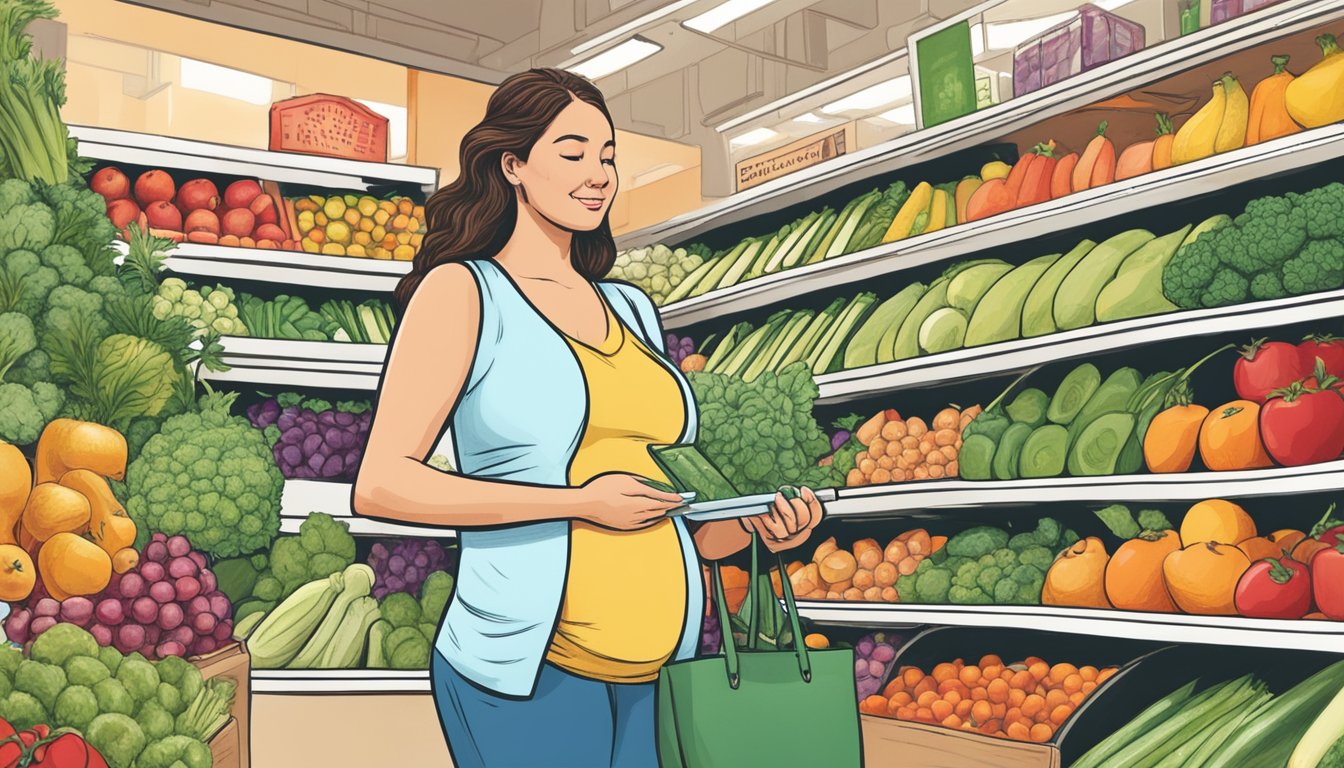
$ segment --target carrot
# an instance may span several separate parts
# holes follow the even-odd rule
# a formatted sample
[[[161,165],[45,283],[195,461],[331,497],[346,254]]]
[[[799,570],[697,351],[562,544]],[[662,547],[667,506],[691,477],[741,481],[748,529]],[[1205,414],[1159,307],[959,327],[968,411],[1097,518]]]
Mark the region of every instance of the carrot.
[[[1058,160],[1052,174],[1050,195],[1052,200],[1071,194],[1072,188],[1072,175],[1079,160],[1079,155],[1075,153],[1069,153]]]
[[[1015,203],[1015,196],[1008,190],[1005,179],[991,179],[979,187],[971,197],[967,205],[967,222],[985,218],[1011,210]]]
[[[1200,428],[1208,414],[1208,409],[1201,405],[1188,403],[1175,405],[1161,412],[1154,417],[1144,438],[1143,449],[1146,463],[1150,471],[1158,473],[1186,472],[1191,465],[1196,451]]]
[[[1157,137],[1153,144],[1152,169],[1157,170],[1171,167],[1172,163],[1171,158],[1172,145],[1174,140],[1173,126],[1168,115],[1164,113],[1156,113],[1155,117],[1158,124]]]
[[[1153,140],[1134,144],[1125,149],[1121,154],[1116,164],[1115,179],[1120,180],[1131,178],[1148,173],[1152,170]]]
[[[1072,173],[1071,186],[1073,192],[1082,191],[1098,185],[1097,180],[1105,177],[1104,154],[1106,147],[1110,147],[1111,179],[1114,174],[1114,146],[1105,135],[1107,121],[1102,121],[1095,136],[1089,142]]]
[[[932,536],[930,542],[930,554],[939,551],[948,541],[948,536]]]
[[[1036,145],[1031,152],[1036,158],[1028,168],[1023,178],[1021,186],[1017,192],[1017,208],[1048,201],[1051,197],[1051,184],[1057,161],[1054,155],[1055,142],[1052,140],[1046,143]]]

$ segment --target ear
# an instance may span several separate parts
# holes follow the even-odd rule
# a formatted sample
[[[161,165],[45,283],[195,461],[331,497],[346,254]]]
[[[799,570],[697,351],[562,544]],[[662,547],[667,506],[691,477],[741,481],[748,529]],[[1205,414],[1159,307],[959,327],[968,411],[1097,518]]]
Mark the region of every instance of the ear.
[[[501,169],[507,181],[512,185],[516,187],[521,186],[521,178],[518,176],[517,169],[526,164],[512,152],[503,152],[501,158]]]

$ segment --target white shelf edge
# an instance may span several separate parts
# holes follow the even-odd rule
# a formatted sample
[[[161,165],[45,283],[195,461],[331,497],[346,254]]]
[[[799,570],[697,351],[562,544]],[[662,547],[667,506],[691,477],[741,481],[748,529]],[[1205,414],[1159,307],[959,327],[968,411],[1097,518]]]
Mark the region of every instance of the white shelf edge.
[[[808,200],[844,186],[930,160],[983,142],[988,137],[999,137],[1052,117],[1217,59],[1231,50],[1248,47],[1344,17],[1344,7],[1335,0],[1288,0],[1173,40],[1168,40],[1024,96],[1011,99],[932,128],[912,132],[896,139],[781,177],[692,212],[624,235],[617,240],[620,250],[662,242],[670,246],[694,238],[716,228]]]
[[[799,616],[821,624],[864,628],[897,625],[924,624],[997,628],[1026,628],[1034,630],[1109,637],[1120,636],[1139,637],[1160,642],[1170,642],[1344,652],[1344,622],[1317,620],[1288,621],[1090,609],[1061,608],[1052,606],[983,606],[872,604],[837,604],[833,602],[799,601]]]
[[[377,389],[380,377],[375,374],[328,372],[294,369],[251,368],[234,365],[229,371],[219,372],[201,369],[200,378],[216,382],[247,383],[282,387],[343,389],[372,391]]]
[[[1344,486],[1344,459],[1308,466],[1241,471],[1087,477],[1069,477],[1004,481],[932,480],[874,486],[839,488],[837,500],[826,506],[829,517],[897,517],[934,510],[1050,503],[1136,503],[1286,495],[1335,491]]]
[[[819,389],[818,405],[826,405],[902,389],[928,387],[960,380],[986,377],[1025,369],[1039,365],[1184,337],[1234,332],[1249,328],[1265,328],[1344,316],[1344,290],[1209,309],[1189,310],[1101,324],[1032,338],[1009,341],[816,376]]]
[[[348,483],[297,479],[286,479],[281,497],[281,533],[298,533],[300,525],[313,512],[325,513],[347,524],[352,535],[454,539],[457,535],[454,530],[390,523],[354,515],[351,506],[352,485]]]
[[[1108,218],[1209,193],[1211,179],[1223,186],[1242,183],[1344,156],[1344,123],[1294,134],[1193,162],[1157,171],[985,219],[843,255],[811,265],[778,272],[659,308],[665,328],[678,328],[791,299],[804,294],[855,283],[1054,234]]]
[[[430,693],[431,687],[428,671],[372,670],[269,670],[253,668],[250,675],[251,693],[256,694],[311,694],[315,695],[401,693]]]
[[[391,163],[377,163],[298,153],[280,152],[81,125],[69,125],[70,136],[78,140],[80,155],[94,159],[143,165],[164,166],[169,169],[247,176],[268,180],[322,185],[328,181],[333,188],[366,188],[371,184],[414,184],[430,190],[437,185],[438,169]]]

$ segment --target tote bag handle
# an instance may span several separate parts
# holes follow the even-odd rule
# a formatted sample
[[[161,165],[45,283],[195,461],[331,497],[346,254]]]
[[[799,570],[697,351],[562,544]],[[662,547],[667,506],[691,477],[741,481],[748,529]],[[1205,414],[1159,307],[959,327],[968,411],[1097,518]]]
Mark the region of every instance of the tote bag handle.
[[[722,640],[721,644],[729,686],[736,690],[740,684],[740,664],[736,644],[729,621],[730,616],[723,587],[720,562],[716,561],[712,571],[712,585]],[[786,603],[795,652],[798,658],[800,675],[804,682],[811,682],[811,666],[808,650],[802,640],[801,628],[792,587],[781,556],[776,554],[776,563],[781,576],[781,585]],[[751,601],[757,585],[759,569],[757,553],[757,534],[753,531],[751,546],[751,576],[745,601]],[[749,637],[754,637],[758,631],[758,611],[752,610],[749,624]]]

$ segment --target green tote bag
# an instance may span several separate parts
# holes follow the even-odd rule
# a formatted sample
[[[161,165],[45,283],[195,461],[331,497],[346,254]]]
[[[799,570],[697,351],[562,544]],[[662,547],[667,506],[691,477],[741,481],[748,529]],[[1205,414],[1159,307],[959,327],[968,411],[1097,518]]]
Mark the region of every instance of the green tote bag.
[[[777,559],[795,650],[781,651],[738,649],[732,631],[718,563],[712,567],[712,591],[723,639],[720,655],[671,663],[663,667],[658,680],[656,714],[659,759],[663,768],[739,768],[801,766],[859,768],[863,763],[852,649],[816,650],[804,646],[791,584],[781,559]],[[759,589],[753,536],[752,575],[748,590]],[[759,611],[752,611],[750,637],[755,637]]]

